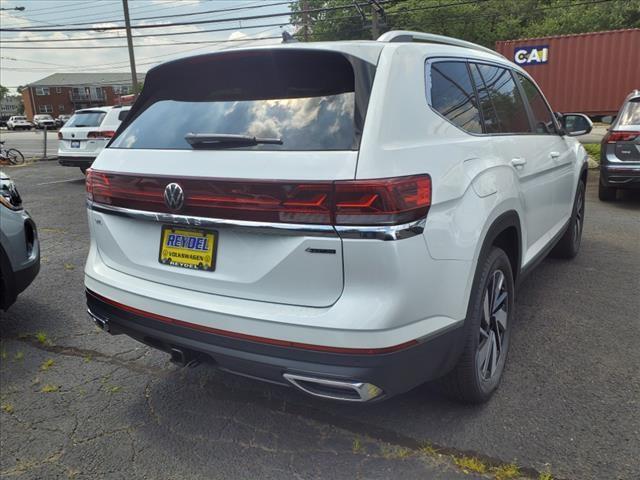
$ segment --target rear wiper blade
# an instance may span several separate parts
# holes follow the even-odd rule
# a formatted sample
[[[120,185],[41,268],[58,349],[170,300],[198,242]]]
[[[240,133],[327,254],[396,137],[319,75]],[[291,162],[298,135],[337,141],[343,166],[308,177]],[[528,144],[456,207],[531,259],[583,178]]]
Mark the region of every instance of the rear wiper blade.
[[[194,149],[207,149],[232,148],[246,146],[254,146],[260,144],[272,144],[283,145],[282,139],[274,138],[262,138],[248,135],[228,134],[204,133],[187,133],[184,138]]]

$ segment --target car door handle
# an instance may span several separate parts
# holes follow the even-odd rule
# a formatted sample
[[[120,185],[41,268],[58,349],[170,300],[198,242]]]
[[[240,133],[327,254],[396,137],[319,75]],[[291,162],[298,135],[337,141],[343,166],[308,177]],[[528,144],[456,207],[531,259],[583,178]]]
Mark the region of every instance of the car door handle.
[[[525,158],[514,158],[511,160],[511,164],[515,167],[522,167],[527,163]]]
[[[560,157],[560,153],[558,152],[553,151],[549,154],[552,159],[556,159]]]

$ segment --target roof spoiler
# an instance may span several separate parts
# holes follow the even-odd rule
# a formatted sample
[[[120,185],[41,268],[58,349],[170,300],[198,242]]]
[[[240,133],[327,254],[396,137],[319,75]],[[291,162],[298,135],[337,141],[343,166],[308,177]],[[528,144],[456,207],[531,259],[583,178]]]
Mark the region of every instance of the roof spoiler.
[[[413,31],[398,30],[386,32],[376,40],[382,42],[421,42],[439,44],[469,48],[503,58],[505,57],[492,49],[470,42],[445,36],[434,34]]]

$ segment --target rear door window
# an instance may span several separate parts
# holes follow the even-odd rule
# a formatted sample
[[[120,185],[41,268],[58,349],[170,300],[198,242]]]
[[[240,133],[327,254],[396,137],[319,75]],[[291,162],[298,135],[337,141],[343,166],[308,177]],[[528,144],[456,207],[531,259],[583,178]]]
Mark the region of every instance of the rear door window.
[[[65,128],[70,127],[96,127],[100,125],[106,114],[105,112],[101,111],[87,111],[83,112],[78,112],[72,116],[70,120],[65,124]]]
[[[471,73],[476,89],[478,97],[478,102],[483,120],[484,128],[484,133],[491,134],[500,133],[501,127],[490,96],[486,86],[480,74],[477,64],[471,63],[469,65]]]
[[[144,106],[132,109],[122,132],[113,141],[111,148],[152,149],[193,149],[185,138],[188,134],[237,135],[281,140],[282,144],[230,145],[235,149],[280,150],[353,150],[358,148],[375,67],[363,61],[337,52],[300,50],[264,50],[202,56],[171,63],[152,73],[137,104]]]
[[[452,123],[465,131],[473,133],[482,133],[482,128],[476,95],[468,72],[466,62],[456,61],[443,61],[430,64],[430,83],[430,101],[433,108]]]
[[[495,133],[531,133],[532,131],[527,111],[525,105],[511,73],[508,69],[486,64],[477,64],[478,70],[489,95],[499,123],[499,131]]]
[[[542,134],[557,134],[556,125],[552,113],[540,91],[531,80],[518,73],[514,73],[520,83],[531,108],[532,113],[534,117],[535,127],[535,133]]]

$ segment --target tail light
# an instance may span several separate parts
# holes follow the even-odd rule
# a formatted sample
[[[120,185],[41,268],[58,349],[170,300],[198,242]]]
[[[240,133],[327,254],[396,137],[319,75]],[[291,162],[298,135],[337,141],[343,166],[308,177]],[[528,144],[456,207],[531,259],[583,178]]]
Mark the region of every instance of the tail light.
[[[640,135],[640,131],[609,131],[604,138],[605,143],[615,143],[619,141],[632,141],[636,139]]]
[[[63,139],[62,131],[61,133],[59,130],[57,135],[59,140]]]
[[[139,210],[226,219],[266,222],[338,225],[396,225],[410,222],[425,217],[431,203],[431,178],[427,175],[421,175],[369,180],[305,182],[217,180],[205,179],[179,179],[163,177],[143,177],[88,170],[86,179],[87,197],[96,203]],[[163,200],[166,184],[177,182],[186,194],[181,211],[171,211]]]
[[[88,132],[87,137],[90,138],[111,138],[115,135],[115,131],[108,130],[110,131],[92,131]]]

